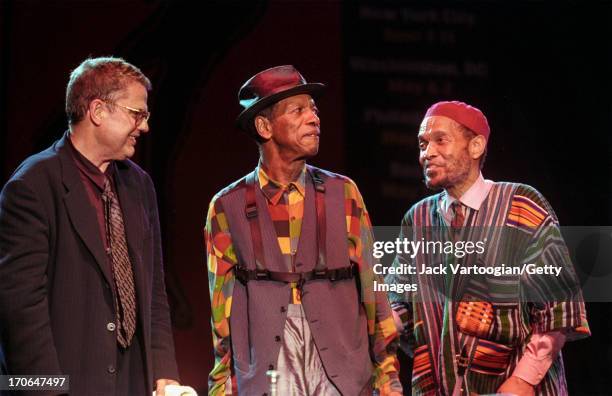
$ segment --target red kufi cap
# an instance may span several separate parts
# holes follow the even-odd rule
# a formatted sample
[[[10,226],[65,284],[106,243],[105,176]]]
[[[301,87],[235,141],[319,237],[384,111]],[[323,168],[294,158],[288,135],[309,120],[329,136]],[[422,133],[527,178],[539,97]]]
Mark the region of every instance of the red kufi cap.
[[[459,101],[442,101],[431,106],[427,111],[425,118],[432,116],[444,116],[450,118],[468,128],[475,133],[483,136],[488,140],[490,132],[489,125],[487,119],[479,109]]]

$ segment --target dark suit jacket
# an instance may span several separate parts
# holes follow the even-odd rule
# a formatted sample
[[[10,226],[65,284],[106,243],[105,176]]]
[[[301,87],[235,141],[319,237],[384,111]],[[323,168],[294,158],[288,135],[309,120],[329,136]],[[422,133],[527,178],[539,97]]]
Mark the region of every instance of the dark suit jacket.
[[[106,327],[115,320],[112,279],[100,236],[95,212],[88,200],[84,187],[64,136],[48,149],[25,160],[18,168],[3,189],[0,198],[0,336],[9,374],[69,375],[71,395],[110,395],[116,393],[112,366],[116,366],[118,349],[115,332]],[[122,207],[129,251],[134,270],[139,325],[142,329],[147,382],[150,388],[157,378],[178,379],[164,278],[156,196],[150,177],[134,163],[128,160],[117,162],[115,177],[118,198]]]

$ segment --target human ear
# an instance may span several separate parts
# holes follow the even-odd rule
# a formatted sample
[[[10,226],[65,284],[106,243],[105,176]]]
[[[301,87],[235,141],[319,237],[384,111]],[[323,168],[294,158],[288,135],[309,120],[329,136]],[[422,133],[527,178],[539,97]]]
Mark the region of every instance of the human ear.
[[[477,135],[470,140],[468,149],[470,154],[470,156],[473,160],[480,158],[484,154],[486,147],[487,142],[484,136],[480,135]]]
[[[266,117],[262,116],[257,116],[254,120],[255,129],[260,137],[265,140],[269,140],[272,136],[272,130],[270,121]]]
[[[107,111],[104,107],[104,102],[98,99],[94,99],[94,100],[90,102],[88,109],[88,116],[90,120],[94,125],[99,126],[102,122],[105,116]]]

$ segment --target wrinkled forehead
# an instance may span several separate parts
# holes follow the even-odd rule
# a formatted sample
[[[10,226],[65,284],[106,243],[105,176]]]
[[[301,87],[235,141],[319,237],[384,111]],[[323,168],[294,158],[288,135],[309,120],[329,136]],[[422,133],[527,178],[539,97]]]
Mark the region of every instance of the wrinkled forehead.
[[[435,133],[452,133],[456,130],[457,122],[450,118],[443,116],[430,116],[424,118],[419,128],[418,133],[418,137]]]

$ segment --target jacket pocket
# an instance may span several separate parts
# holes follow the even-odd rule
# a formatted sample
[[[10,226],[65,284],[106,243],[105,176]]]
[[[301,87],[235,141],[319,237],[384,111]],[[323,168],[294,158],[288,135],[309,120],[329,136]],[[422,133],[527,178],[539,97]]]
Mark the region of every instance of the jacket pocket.
[[[465,301],[461,301],[458,305],[455,319],[458,330],[466,334],[479,338],[488,338],[491,332],[494,316],[493,304],[485,301],[475,301],[468,296]]]
[[[519,303],[507,303],[495,304],[485,301],[475,301],[467,297],[466,300],[459,303],[455,317],[457,329],[463,333],[482,339],[508,345],[516,345],[522,332]]]
[[[478,342],[470,367],[470,371],[481,374],[499,376],[504,374],[510,363],[512,355],[513,347],[481,339]]]

